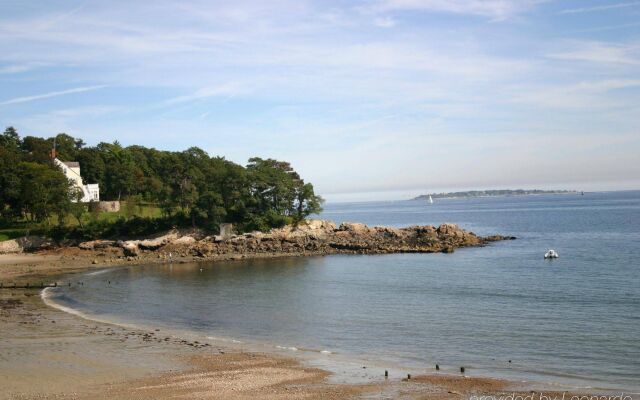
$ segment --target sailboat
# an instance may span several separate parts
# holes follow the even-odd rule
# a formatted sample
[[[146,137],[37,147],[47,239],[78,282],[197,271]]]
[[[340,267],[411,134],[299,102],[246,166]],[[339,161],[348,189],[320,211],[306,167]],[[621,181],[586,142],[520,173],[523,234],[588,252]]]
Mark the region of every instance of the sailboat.
[[[429,195],[428,198],[428,202],[429,204],[433,204],[433,200],[431,195]]]

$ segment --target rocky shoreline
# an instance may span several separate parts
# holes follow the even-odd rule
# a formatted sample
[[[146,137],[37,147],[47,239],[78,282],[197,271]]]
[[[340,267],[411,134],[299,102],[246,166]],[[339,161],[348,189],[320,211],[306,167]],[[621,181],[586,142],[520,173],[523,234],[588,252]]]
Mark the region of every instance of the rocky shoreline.
[[[96,252],[101,255],[132,260],[142,260],[152,257],[163,259],[185,257],[197,259],[242,258],[253,256],[284,255],[372,254],[401,253],[434,253],[439,252],[450,253],[460,247],[482,246],[490,242],[515,239],[515,237],[498,235],[486,237],[481,237],[471,232],[466,231],[453,224],[443,224],[438,227],[430,226],[413,226],[404,228],[372,227],[359,223],[343,223],[338,226],[333,222],[321,220],[310,220],[296,227],[290,226],[265,233],[257,232],[234,235],[224,238],[220,236],[204,236],[198,232],[192,233],[182,233],[176,230],[154,238],[139,240],[118,241],[114,240],[98,240],[80,243],[78,247],[83,250]]]
[[[198,230],[174,230],[151,237],[133,240],[96,240],[72,244],[58,245],[42,238],[31,237],[17,240],[4,246],[5,252],[0,247],[0,282],[7,285],[44,282],[51,278],[99,267],[156,263],[234,260],[253,258],[266,258],[331,255],[336,254],[442,253],[450,253],[461,247],[483,246],[491,242],[516,238],[498,235],[483,237],[464,230],[453,224],[443,224],[439,226],[414,226],[402,228],[372,227],[359,223],[343,223],[339,225],[329,221],[309,220],[295,227],[290,226],[265,232],[253,232],[225,237],[208,235]]]

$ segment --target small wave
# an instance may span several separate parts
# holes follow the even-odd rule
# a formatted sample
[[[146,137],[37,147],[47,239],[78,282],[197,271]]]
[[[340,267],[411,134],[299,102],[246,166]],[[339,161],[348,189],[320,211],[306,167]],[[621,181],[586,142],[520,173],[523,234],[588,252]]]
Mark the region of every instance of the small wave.
[[[243,342],[239,340],[230,338],[220,337],[211,336],[207,336],[205,337],[209,340],[213,340],[223,342],[228,342],[242,344]]]
[[[106,268],[104,269],[99,270],[92,272],[90,272],[83,275],[87,276],[94,276],[103,274],[112,270],[113,269]]]
[[[279,349],[283,350],[298,351],[298,348],[294,347],[290,347],[277,345],[275,347]]]
[[[58,310],[81,318],[90,321],[112,325],[115,325],[130,329],[140,329],[140,327],[130,324],[126,324],[105,319],[98,318],[87,314],[83,312],[61,304],[52,299],[53,294],[51,289],[55,289],[50,287],[42,290],[40,296],[44,304],[50,307]]]

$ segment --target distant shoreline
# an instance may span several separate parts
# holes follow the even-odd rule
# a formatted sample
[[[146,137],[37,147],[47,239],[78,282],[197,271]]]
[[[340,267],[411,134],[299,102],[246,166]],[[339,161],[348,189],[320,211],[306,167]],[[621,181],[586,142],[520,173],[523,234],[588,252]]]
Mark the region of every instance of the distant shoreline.
[[[426,200],[430,197],[433,199],[448,199],[471,198],[498,197],[527,196],[543,195],[578,194],[582,192],[571,190],[525,190],[520,189],[516,190],[494,190],[472,191],[453,192],[441,193],[433,193],[420,195],[410,200]]]

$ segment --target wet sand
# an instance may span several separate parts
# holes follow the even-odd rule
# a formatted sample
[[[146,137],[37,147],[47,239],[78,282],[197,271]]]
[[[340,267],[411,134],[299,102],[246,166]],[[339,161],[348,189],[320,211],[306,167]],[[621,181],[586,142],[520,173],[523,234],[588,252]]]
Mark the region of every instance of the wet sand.
[[[301,360],[274,354],[247,352],[233,346],[194,342],[161,330],[142,330],[95,322],[46,306],[37,290],[5,289],[0,290],[0,399],[150,399],[173,398],[198,399],[333,399],[356,398],[455,399],[468,399],[471,395],[513,393],[516,384],[496,379],[442,375],[415,376],[410,379],[381,379],[365,384],[339,384],[328,381],[329,372],[306,366]],[[73,262],[68,255],[36,255],[0,256],[0,282],[18,278],[23,280],[44,279],[57,279],[61,273],[85,271],[98,265],[87,266],[86,259],[79,257]],[[519,393],[528,394],[522,387],[517,387]]]

